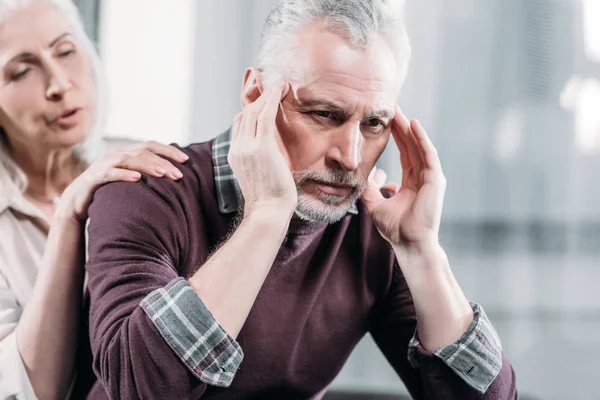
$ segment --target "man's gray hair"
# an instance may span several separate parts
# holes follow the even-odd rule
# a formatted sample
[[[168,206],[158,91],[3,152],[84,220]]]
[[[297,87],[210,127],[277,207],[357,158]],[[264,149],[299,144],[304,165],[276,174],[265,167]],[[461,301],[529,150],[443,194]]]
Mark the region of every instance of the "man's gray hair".
[[[262,32],[257,66],[262,72],[264,85],[268,86],[289,74],[293,74],[293,66],[298,63],[295,53],[297,49],[298,34],[302,27],[317,21],[322,21],[327,29],[343,34],[353,45],[362,48],[368,46],[374,35],[382,35],[388,42],[393,50],[399,65],[399,78],[402,82],[406,75],[410,59],[411,50],[402,15],[404,0],[281,0],[268,16]]]
[[[0,25],[6,21],[14,12],[36,3],[47,4],[54,7],[64,15],[69,22],[73,30],[72,32],[89,58],[93,68],[95,80],[96,94],[96,118],[95,123],[84,142],[75,146],[75,152],[78,157],[85,165],[89,165],[99,154],[102,148],[102,138],[106,114],[106,90],[105,77],[98,54],[94,45],[85,32],[81,18],[77,9],[72,0],[0,0]],[[5,162],[9,163],[13,162],[2,148],[3,143],[0,143],[0,162]],[[5,132],[0,127],[0,142],[7,140]]]

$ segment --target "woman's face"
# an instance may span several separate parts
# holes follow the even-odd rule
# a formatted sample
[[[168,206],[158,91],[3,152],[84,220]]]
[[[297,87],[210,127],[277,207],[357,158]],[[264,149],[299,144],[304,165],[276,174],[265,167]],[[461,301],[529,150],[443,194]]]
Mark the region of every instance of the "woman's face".
[[[83,141],[89,133],[94,123],[96,114],[96,91],[95,78],[91,61],[82,45],[74,35],[73,29],[66,17],[52,6],[41,2],[34,3],[9,15],[0,26],[0,125],[4,128],[11,146],[26,149],[36,147],[50,150],[70,147]]]

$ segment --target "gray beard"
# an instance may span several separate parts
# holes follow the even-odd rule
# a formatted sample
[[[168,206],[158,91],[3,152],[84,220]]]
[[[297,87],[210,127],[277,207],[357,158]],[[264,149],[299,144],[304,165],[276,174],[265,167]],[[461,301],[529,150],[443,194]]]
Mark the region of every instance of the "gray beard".
[[[319,192],[316,199],[305,194],[298,187],[298,202],[295,214],[302,220],[314,222],[321,222],[329,224],[333,224],[341,220],[348,212],[356,202],[363,191],[356,188],[348,198],[344,199],[344,197],[335,196]]]
[[[330,170],[325,172],[305,171],[293,171],[294,178],[296,185],[298,198],[298,202],[295,213],[300,218],[307,221],[322,222],[329,224],[333,224],[341,220],[348,212],[359,198],[366,185],[365,181],[353,174],[355,173],[339,170]],[[307,195],[302,189],[303,184],[310,180],[334,183],[351,186],[353,190],[347,198],[328,194],[319,191],[313,196]]]

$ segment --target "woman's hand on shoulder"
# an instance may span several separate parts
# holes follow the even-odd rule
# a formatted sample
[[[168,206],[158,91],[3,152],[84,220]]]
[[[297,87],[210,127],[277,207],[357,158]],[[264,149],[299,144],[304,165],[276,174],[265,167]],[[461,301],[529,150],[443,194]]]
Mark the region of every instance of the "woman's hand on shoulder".
[[[185,153],[173,146],[162,144],[154,141],[150,141],[143,144],[133,146],[120,150],[111,152],[95,162],[69,185],[63,193],[56,212],[61,216],[81,221],[86,221],[88,208],[92,200],[94,192],[104,184],[117,181],[136,182],[141,179],[141,172],[154,177],[166,177],[173,180],[178,180],[183,177],[182,172],[163,156],[183,164],[189,158]]]

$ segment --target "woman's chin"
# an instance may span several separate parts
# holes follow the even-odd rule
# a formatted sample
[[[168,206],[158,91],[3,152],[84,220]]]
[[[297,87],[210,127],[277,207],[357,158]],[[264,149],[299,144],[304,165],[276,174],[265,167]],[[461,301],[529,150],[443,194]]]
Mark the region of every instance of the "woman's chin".
[[[76,146],[84,142],[88,138],[90,130],[86,128],[82,127],[76,127],[69,130],[63,130],[59,132],[53,132],[49,133],[45,142],[49,147],[56,148],[68,148]]]

